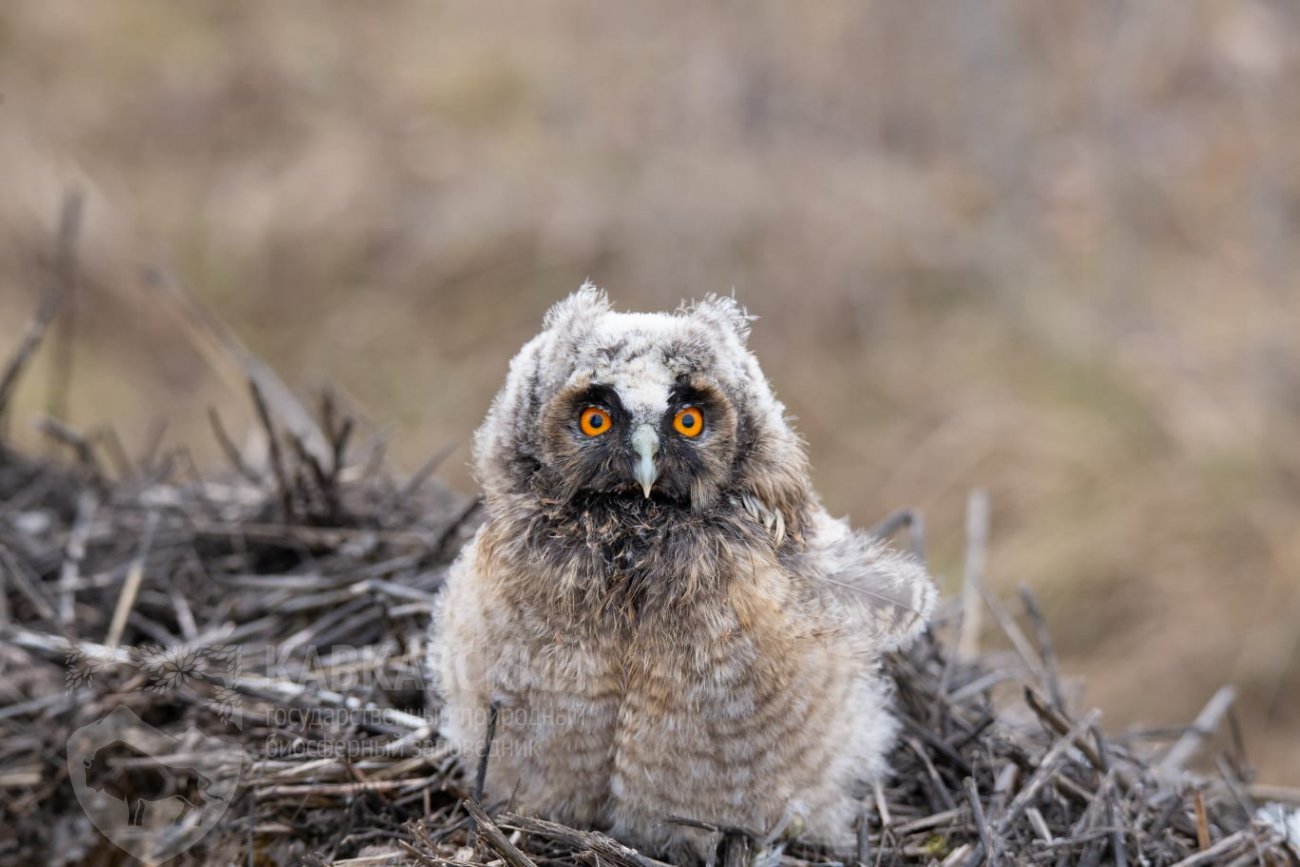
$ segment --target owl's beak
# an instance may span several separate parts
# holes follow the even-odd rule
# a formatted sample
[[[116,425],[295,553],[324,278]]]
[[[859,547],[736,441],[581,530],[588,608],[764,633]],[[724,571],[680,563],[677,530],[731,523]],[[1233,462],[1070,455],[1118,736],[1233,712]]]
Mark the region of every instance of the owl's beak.
[[[654,482],[657,480],[659,472],[655,459],[659,450],[659,438],[653,427],[648,424],[641,424],[632,435],[631,444],[637,456],[637,461],[634,473],[635,480],[641,485],[646,497],[649,499]]]

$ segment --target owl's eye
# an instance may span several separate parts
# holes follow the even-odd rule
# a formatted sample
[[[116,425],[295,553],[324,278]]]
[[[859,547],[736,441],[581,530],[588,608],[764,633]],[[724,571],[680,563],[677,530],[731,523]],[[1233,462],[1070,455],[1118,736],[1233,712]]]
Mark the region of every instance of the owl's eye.
[[[592,437],[598,436],[608,431],[612,426],[610,414],[600,407],[590,406],[582,411],[580,418],[580,427],[583,433]]]
[[[674,429],[679,433],[689,438],[693,438],[699,435],[703,429],[703,414],[697,407],[685,407],[677,412],[673,422]]]

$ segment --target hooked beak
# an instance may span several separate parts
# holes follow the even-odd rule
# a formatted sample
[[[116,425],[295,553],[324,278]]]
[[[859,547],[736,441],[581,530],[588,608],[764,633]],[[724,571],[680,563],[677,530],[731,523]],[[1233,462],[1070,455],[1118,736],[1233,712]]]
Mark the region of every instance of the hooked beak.
[[[659,472],[655,459],[659,450],[659,438],[653,427],[648,424],[641,424],[632,436],[631,444],[638,458],[633,476],[641,486],[646,497],[649,498],[654,483],[657,479]]]

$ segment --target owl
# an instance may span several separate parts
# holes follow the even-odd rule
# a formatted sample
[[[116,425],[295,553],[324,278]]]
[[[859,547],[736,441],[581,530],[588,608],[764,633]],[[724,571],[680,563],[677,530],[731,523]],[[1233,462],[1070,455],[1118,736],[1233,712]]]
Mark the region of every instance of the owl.
[[[852,851],[864,793],[884,774],[895,729],[890,686],[880,670],[881,653],[902,646],[921,629],[935,602],[936,589],[921,565],[827,514],[811,485],[805,449],[746,343],[751,319],[732,299],[715,296],[671,314],[614,312],[604,292],[589,284],[548,311],[542,332],[521,349],[473,442],[474,468],[483,490],[486,520],[451,568],[434,616],[429,659],[443,733],[473,775],[493,718],[484,794],[519,811],[600,830],[647,851],[673,857],[707,856],[708,835],[680,818],[777,836],[797,834],[839,852]]]

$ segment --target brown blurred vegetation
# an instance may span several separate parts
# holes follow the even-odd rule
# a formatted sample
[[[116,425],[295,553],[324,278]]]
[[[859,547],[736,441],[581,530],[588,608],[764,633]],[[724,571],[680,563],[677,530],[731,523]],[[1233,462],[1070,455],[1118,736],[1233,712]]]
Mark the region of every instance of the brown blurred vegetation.
[[[1067,671],[1084,677],[1110,728],[1188,720],[1221,682],[1236,682],[1252,756],[1267,781],[1300,781],[1300,493],[1297,235],[1300,211],[1300,11],[1285,2],[738,3],[192,2],[8,0],[0,9],[0,347],[12,347],[44,281],[62,189],[71,183],[88,191],[70,415],[77,426],[111,423],[125,442],[140,445],[158,421],[212,467],[205,407],[245,414],[247,399],[214,376],[139,276],[141,263],[161,263],[298,388],[335,383],[392,430],[394,451],[411,467],[446,443],[467,443],[518,345],[536,330],[545,307],[590,276],[629,309],[672,308],[681,299],[731,289],[759,317],[752,342],[807,439],[826,502],[864,526],[901,504],[920,505],[929,519],[932,562],[951,592],[960,576],[964,497],[976,485],[992,493],[991,581],[1005,593],[1023,581],[1042,597]],[[18,433],[46,406],[47,360],[20,392]],[[462,444],[442,475],[469,486]]]

